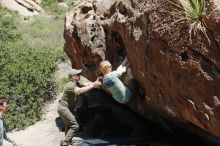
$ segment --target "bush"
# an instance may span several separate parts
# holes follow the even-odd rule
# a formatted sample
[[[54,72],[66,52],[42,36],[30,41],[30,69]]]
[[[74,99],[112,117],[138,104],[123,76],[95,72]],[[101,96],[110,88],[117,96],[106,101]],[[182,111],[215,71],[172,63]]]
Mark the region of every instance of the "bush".
[[[41,118],[41,109],[43,104],[47,101],[52,99],[55,91],[55,83],[53,78],[53,74],[56,70],[56,66],[55,62],[62,55],[60,53],[62,49],[55,49],[47,48],[47,45],[37,47],[36,43],[31,44],[24,36],[20,29],[19,23],[17,19],[18,17],[16,13],[12,13],[7,11],[3,9],[0,9],[0,49],[1,47],[0,56],[0,96],[6,96],[9,101],[9,110],[6,119],[7,125],[9,130],[16,129],[21,129],[32,124]]]
[[[172,9],[171,15],[172,13],[176,21],[172,22],[171,26],[175,24],[179,24],[186,21],[189,22],[189,43],[193,43],[192,41],[194,36],[198,33],[200,32],[203,33],[209,43],[211,42],[207,33],[208,28],[204,20],[205,14],[206,16],[205,5],[205,0],[178,0],[179,3],[176,3],[177,1],[174,2],[170,0],[167,1],[174,6],[174,9]]]
[[[43,0],[42,3],[42,7],[51,14],[55,15],[55,18],[62,19],[65,17],[65,13],[70,10],[71,6],[75,5],[74,4],[74,0],[66,0],[67,6],[68,4],[68,9],[67,7],[61,6],[59,5],[58,0]]]
[[[204,4],[205,0],[180,0],[180,2],[185,12],[187,19],[193,21],[202,21],[203,16]]]
[[[177,21],[187,20],[193,22],[191,23],[197,22],[195,23],[199,22],[203,23],[203,20],[205,0],[179,0],[179,3],[173,2],[170,0],[167,1],[175,6],[175,9],[173,10],[175,15],[180,16],[178,15],[183,15],[185,16]]]
[[[16,19],[15,19],[17,14],[13,12],[11,13],[7,13],[9,12],[5,10],[0,7],[0,29],[1,27],[0,32],[0,41],[2,45],[3,41],[5,42],[8,41],[15,41],[21,38],[21,34],[19,32],[15,31],[13,31],[17,28],[15,24],[16,24]]]
[[[63,91],[63,90],[65,86],[69,81],[70,80],[66,77],[64,78],[62,78],[57,81],[57,88],[59,91]]]
[[[58,57],[59,56],[62,54],[64,54],[63,49],[64,40],[63,37],[63,20],[54,20],[53,18],[49,17],[39,16],[35,16],[31,22],[26,23],[22,23],[22,24],[19,28],[19,30],[23,33],[22,38],[22,39],[27,41],[29,45],[30,45],[35,48],[40,48],[38,49],[46,48],[52,51],[58,52],[57,53]]]

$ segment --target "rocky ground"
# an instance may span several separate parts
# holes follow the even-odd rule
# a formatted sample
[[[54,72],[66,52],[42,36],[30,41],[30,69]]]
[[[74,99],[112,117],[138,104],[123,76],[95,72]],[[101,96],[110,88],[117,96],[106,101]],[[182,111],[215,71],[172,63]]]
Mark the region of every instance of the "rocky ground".
[[[14,0],[0,0],[0,4],[1,6],[13,11],[17,11],[21,16],[32,16],[37,14],[39,13],[35,11],[31,11],[26,8],[23,6],[19,4]]]

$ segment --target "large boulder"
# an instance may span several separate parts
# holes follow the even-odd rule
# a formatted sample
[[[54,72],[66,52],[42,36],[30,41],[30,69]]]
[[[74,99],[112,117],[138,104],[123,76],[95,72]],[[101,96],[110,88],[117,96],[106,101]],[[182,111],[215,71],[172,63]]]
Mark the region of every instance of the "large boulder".
[[[80,126],[80,130],[77,132],[77,136],[81,137],[80,139],[76,137],[72,141],[74,146],[77,145],[141,145],[148,145],[163,146],[167,145],[172,146],[201,145],[207,144],[204,140],[199,139],[192,135],[177,127],[178,132],[169,132],[165,129],[155,124],[145,120],[136,113],[130,109],[125,105],[119,103],[114,100],[111,95],[107,93],[103,90],[97,89],[93,89],[83,94],[79,95],[77,102],[74,109],[77,122]]]
[[[220,139],[220,60],[220,11],[219,0],[206,0],[202,20],[195,22],[189,20],[185,18],[183,10],[175,7],[181,6],[178,1],[172,0],[167,1],[161,0],[84,0],[80,0],[72,10],[66,15],[65,24],[64,37],[66,42],[65,46],[65,50],[70,58],[74,68],[82,68],[89,79],[94,80],[99,76],[98,65],[101,60],[108,59],[112,64],[114,69],[118,66],[123,58],[128,55],[133,78],[138,84],[139,97],[143,100],[138,100],[135,110],[144,117],[153,120],[158,119],[158,116],[162,116],[178,125],[178,121],[181,123],[190,123],[219,139]]]

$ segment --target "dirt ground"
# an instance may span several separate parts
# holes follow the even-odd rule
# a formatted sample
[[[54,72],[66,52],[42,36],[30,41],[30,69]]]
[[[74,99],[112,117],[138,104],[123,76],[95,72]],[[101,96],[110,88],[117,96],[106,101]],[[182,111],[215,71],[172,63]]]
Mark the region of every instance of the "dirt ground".
[[[64,138],[64,132],[60,132],[58,127],[56,125],[56,118],[58,117],[57,110],[58,102],[61,96],[61,93],[52,104],[51,102],[50,104],[46,106],[47,110],[47,112],[44,120],[38,122],[24,130],[20,131],[12,132],[14,133],[9,133],[8,136],[13,139],[17,142],[18,146],[59,146],[59,144],[60,140]],[[4,141],[4,146],[11,146],[11,144],[6,141]]]

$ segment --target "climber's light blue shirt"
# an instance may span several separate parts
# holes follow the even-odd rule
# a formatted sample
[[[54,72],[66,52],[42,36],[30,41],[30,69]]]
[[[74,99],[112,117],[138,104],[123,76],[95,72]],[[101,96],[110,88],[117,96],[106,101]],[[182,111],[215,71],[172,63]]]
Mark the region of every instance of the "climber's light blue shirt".
[[[132,95],[132,92],[122,83],[118,77],[120,77],[125,71],[126,73],[126,67],[119,66],[117,70],[115,71],[113,71],[105,75],[104,74],[103,80],[103,84],[104,88],[105,88],[112,93],[113,98],[120,103],[124,103],[128,102]]]

